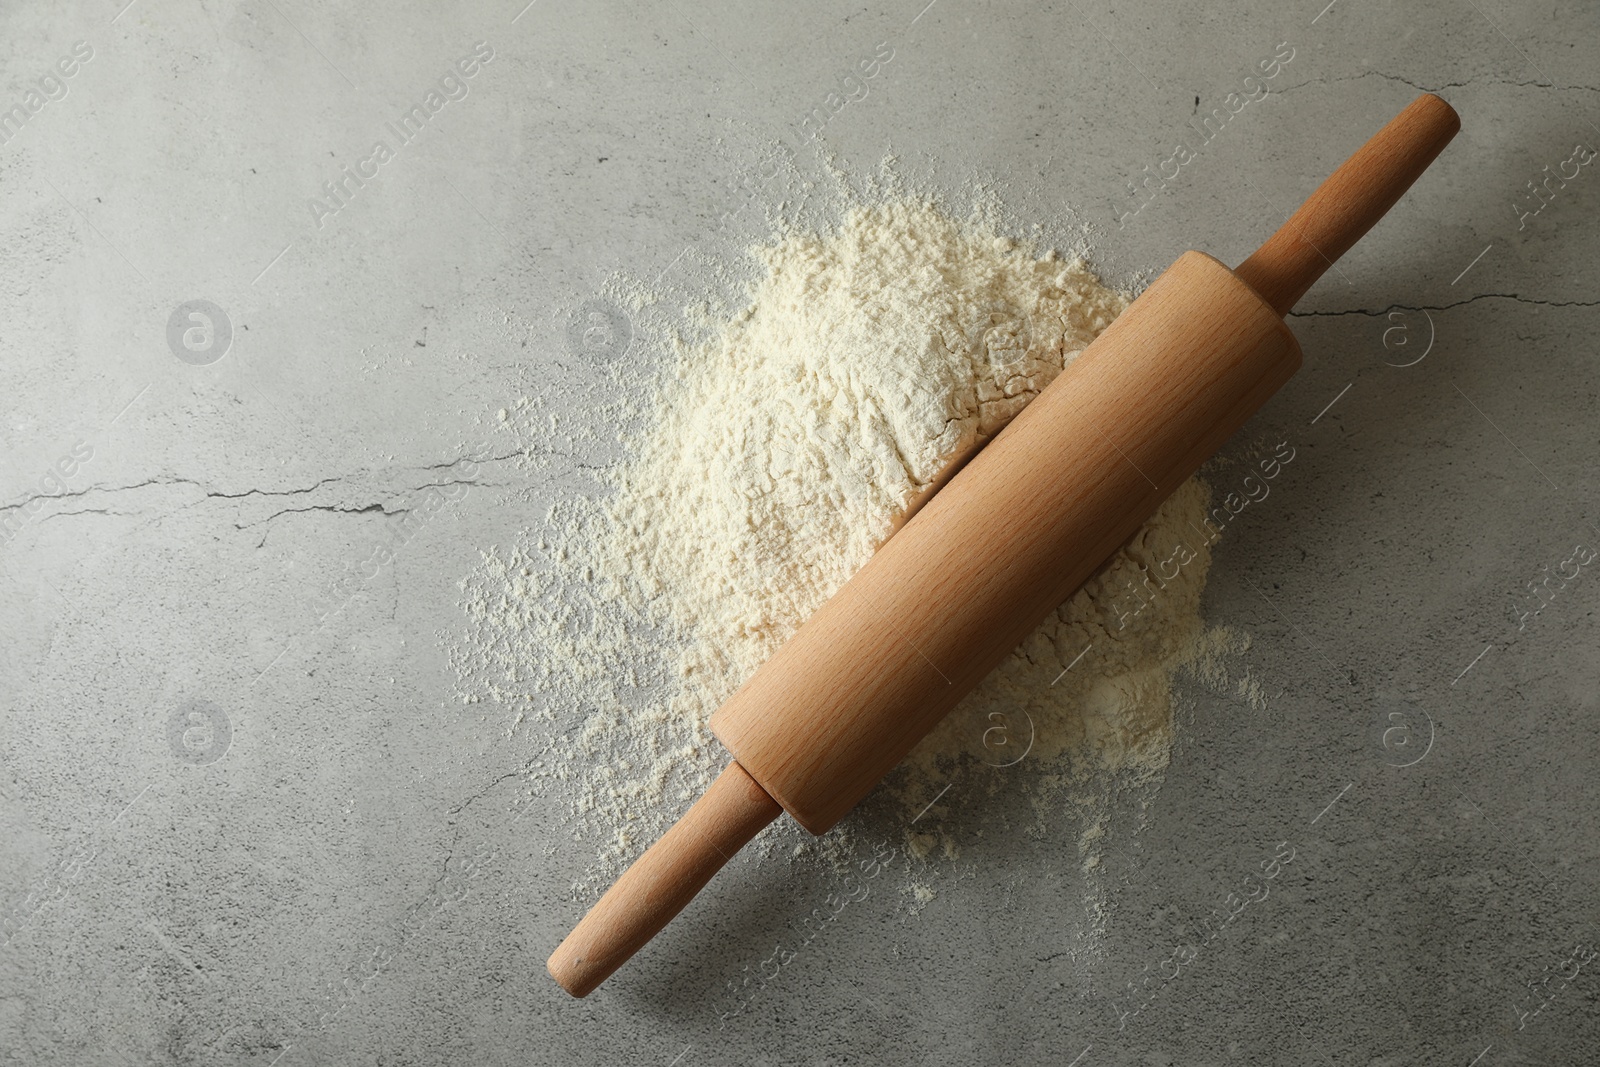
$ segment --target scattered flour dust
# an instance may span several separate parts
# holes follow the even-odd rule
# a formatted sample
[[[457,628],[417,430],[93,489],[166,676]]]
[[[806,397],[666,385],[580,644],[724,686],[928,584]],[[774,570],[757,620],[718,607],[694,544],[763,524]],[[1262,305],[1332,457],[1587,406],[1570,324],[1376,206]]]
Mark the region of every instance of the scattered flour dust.
[[[624,437],[620,461],[600,471],[598,491],[563,500],[511,547],[490,549],[464,586],[469,628],[452,652],[464,700],[500,702],[540,750],[529,766],[534,790],[571,801],[571,829],[599,858],[577,890],[595,893],[663,832],[729,759],[704,726],[714,710],[883,544],[951,469],[990,439],[1128,305],[1128,296],[1104,287],[1086,266],[1005,238],[978,215],[958,222],[927,201],[896,196],[850,211],[827,233],[785,227],[753,252],[758,268],[738,312],[686,311],[669,343],[676,367],[640,400],[640,432]],[[1122,550],[961,704],[887,781],[884,794],[905,807],[903,850],[923,865],[958,855],[949,829],[913,832],[912,819],[950,782],[947,816],[964,783],[1020,774],[1042,828],[1074,825],[1085,884],[1093,882],[1117,797],[1148,797],[1159,784],[1173,741],[1172,673],[1182,665],[1214,679],[1227,673],[1217,658],[1243,640],[1203,625],[1198,608],[1210,559],[1205,523],[1210,490],[1194,479],[1180,488]],[[764,841],[805,834],[782,819]],[[950,827],[949,817],[924,819],[923,827]],[[828,837],[853,833],[850,818]],[[836,857],[849,846],[820,845]],[[916,886],[919,906],[933,894]]]

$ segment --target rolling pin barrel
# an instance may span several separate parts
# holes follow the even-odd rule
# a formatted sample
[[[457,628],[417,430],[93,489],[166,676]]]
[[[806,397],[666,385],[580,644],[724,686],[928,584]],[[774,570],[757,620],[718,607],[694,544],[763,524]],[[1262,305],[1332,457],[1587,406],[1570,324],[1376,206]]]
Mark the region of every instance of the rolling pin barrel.
[[[1184,254],[994,439],[943,487],[711,717],[710,728],[736,759],[697,804],[617,882],[550,958],[549,971],[573,995],[586,995],[671,919],[730,856],[783,809],[814,834],[830,829],[964,696],[1079,586],[1299,368],[1302,353],[1281,317],[1320,275],[1386,212],[1459,129],[1459,119],[1443,100],[1424,94],[1356,152],[1237,272],[1199,251]]]
[[[1223,264],[1199,252],[1186,253],[908,522],[717,711],[709,727],[753,778],[805,828],[820,835],[847,813],[941,718],[1075,590],[1300,367],[1301,350],[1277,313]]]

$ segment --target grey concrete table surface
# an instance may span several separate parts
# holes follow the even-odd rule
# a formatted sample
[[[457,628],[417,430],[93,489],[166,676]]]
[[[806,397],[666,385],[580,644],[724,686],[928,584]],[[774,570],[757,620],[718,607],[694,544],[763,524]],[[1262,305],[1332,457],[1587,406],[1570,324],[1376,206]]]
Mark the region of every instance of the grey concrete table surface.
[[[0,730],[0,1063],[110,1065],[923,1063],[1496,1065],[1592,1062],[1600,1035],[1597,809],[1597,579],[1583,561],[1600,542],[1597,297],[1600,22],[1593,5],[1492,0],[1174,5],[1147,2],[776,4],[502,2],[374,5],[114,0],[0,10],[0,207],[4,308],[0,323]],[[721,256],[762,234],[759,211],[735,216],[762,153],[787,144],[798,174],[870,170],[891,151],[907,174],[957,190],[978,175],[1049,241],[1095,226],[1097,264],[1116,282],[1160,269],[1190,246],[1236,263],[1350,150],[1422,89],[1440,91],[1463,115],[1463,133],[1415,190],[1293,313],[1308,365],[1247,429],[1293,442],[1295,468],[1219,550],[1205,615],[1252,633],[1251,668],[1274,695],[1266,714],[1198,692],[1147,830],[1119,852],[1103,954],[1080,957],[1076,837],[1008,833],[1008,789],[946,813],[971,862],[913,922],[889,895],[862,902],[729,1022],[727,991],[827,889],[748,861],[609,985],[580,1003],[549,981],[542,961],[581,909],[567,892],[587,849],[564,838],[559,807],[512,803],[526,752],[499,717],[456,700],[439,633],[462,626],[457,585],[486,545],[509,540],[550,502],[584,490],[580,451],[533,480],[495,437],[495,411],[520,395],[560,395],[576,442],[607,379],[565,328],[615,271],[647,279],[675,270],[686,247]],[[1192,958],[1172,956],[1185,923],[1238,899],[1245,876],[1285,847],[1296,858],[1231,932]],[[1280,47],[1294,54],[1279,76],[1175,172],[1163,162]],[[894,55],[863,93],[843,80],[881,45]],[[1534,616],[1531,587],[1559,571],[1559,594]]]

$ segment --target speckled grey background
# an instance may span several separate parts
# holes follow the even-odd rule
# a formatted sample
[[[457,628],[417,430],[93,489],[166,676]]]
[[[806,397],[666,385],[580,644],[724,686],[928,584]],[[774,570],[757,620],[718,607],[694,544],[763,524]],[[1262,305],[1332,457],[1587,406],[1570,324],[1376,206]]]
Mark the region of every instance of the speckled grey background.
[[[0,813],[0,1061],[16,1065],[611,1064],[1530,1064],[1591,1062],[1596,1048],[1600,883],[1595,572],[1577,561],[1600,542],[1597,326],[1600,172],[1572,154],[1599,141],[1600,21],[1592,4],[1483,1],[1183,5],[1154,3],[644,4],[558,1],[325,6],[291,0],[112,0],[3,9],[0,167],[0,406]],[[563,831],[561,797],[527,800],[517,773],[534,754],[498,709],[460,704],[439,635],[462,630],[457,585],[478,557],[587,485],[581,440],[612,359],[660,359],[647,343],[568,330],[615,271],[693,291],[697,258],[726,256],[762,229],[759,207],[825,167],[868,172],[892,150],[906,174],[953,190],[986,176],[1010,211],[1064,242],[1092,223],[1097,263],[1123,283],[1195,246],[1236,263],[1346,154],[1421,89],[1438,89],[1462,112],[1464,131],[1419,185],[1292,316],[1307,366],[1241,437],[1290,441],[1297,458],[1220,546],[1205,612],[1255,637],[1247,659],[1268,709],[1197,690],[1147,829],[1107,849],[1105,931],[1087,951],[1074,817],[1034,827],[1023,764],[926,814],[964,848],[915,915],[892,887],[847,904],[809,944],[768,963],[838,888],[824,869],[745,857],[630,967],[585,1002],[569,1000],[542,963],[581,910],[568,891],[593,849]],[[1294,58],[1135,216],[1127,190],[1282,44]],[[493,418],[500,406],[538,393],[568,408],[549,471],[532,477]],[[387,131],[447,73],[470,67],[410,145]],[[870,800],[854,823],[863,840],[899,841],[905,819]],[[309,203],[348,166],[377,173],[319,213]],[[882,44],[893,53],[862,93],[842,80]],[[1554,574],[1558,596],[1520,625],[1512,608]],[[855,90],[813,141],[804,116]],[[770,182],[759,162],[782,142],[794,167]],[[1214,939],[1200,921],[1244,908]]]

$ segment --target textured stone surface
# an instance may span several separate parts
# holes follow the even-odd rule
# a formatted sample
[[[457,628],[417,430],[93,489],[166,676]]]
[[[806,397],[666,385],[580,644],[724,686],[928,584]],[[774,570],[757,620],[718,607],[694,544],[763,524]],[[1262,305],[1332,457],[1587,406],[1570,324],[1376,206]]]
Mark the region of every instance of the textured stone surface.
[[[10,1064],[699,1064],[704,1063],[1493,1064],[1586,1062],[1600,1035],[1597,895],[1596,576],[1587,568],[1520,631],[1508,605],[1585,546],[1597,547],[1597,173],[1586,164],[1533,216],[1527,187],[1600,138],[1600,23],[1589,4],[1466,3],[1173,6],[1143,3],[853,5],[409,3],[373,7],[120,1],[4,10],[2,105],[40,106],[0,147],[4,311],[0,485],[0,812],[0,1061]],[[588,860],[560,829],[561,799],[523,800],[516,773],[533,754],[500,710],[458,703],[438,635],[461,628],[456,586],[478,557],[584,486],[586,396],[608,387],[603,352],[572,352],[565,325],[612,271],[695,289],[694,256],[725,257],[762,229],[738,188],[776,140],[793,145],[797,175],[820,177],[825,154],[860,172],[893,150],[906,173],[952,190],[985,175],[1012,213],[1070,244],[1069,205],[1097,227],[1095,258],[1122,283],[1196,246],[1235,263],[1332,167],[1420,89],[1439,89],[1463,114],[1464,131],[1426,178],[1293,314],[1308,365],[1239,438],[1291,441],[1298,458],[1218,548],[1207,618],[1249,631],[1267,710],[1198,690],[1147,830],[1112,839],[1104,933],[1087,942],[1074,818],[1038,821],[998,770],[992,795],[946,798],[927,815],[963,845],[920,911],[888,880],[795,951],[796,930],[838,888],[824,869],[745,857],[628,969],[587,1001],[571,1002],[543,973],[543,958],[579,914],[566,889]],[[1126,193],[1283,42],[1294,58],[1135,216]],[[521,396],[559,393],[570,408],[538,478],[514,461],[494,412]],[[482,40],[494,52],[410,145],[387,129]],[[801,122],[883,41],[894,58],[809,141]],[[307,203],[383,138],[394,152],[337,212]],[[869,801],[854,820],[863,840],[900,841],[904,819]],[[222,310],[232,342],[182,335],[196,299]],[[1266,890],[1213,940],[1200,919]],[[755,191],[764,200],[794,191],[793,176]],[[1247,877],[1293,851],[1268,883]]]

